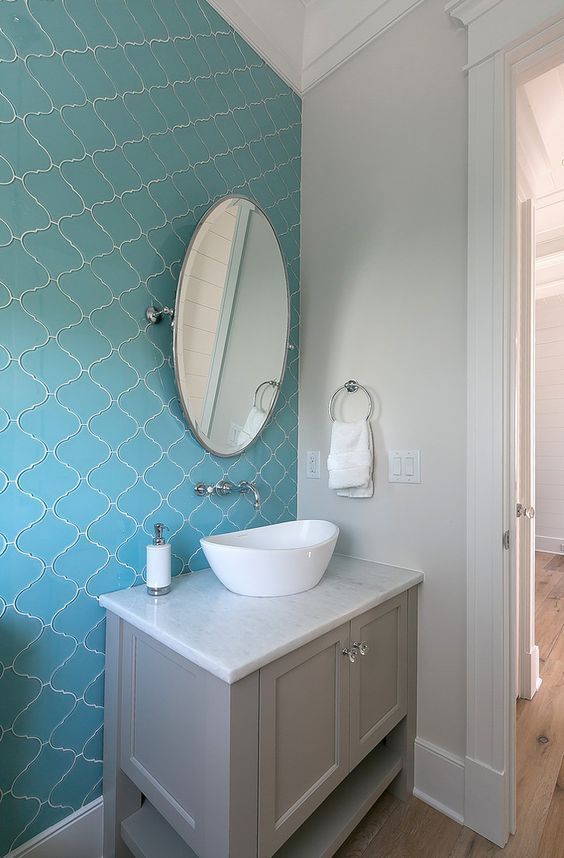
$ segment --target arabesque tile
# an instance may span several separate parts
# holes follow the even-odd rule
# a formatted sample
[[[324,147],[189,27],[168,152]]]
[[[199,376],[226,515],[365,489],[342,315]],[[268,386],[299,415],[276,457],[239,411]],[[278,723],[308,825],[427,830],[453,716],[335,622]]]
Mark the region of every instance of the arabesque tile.
[[[197,445],[182,417],[174,382],[170,327],[147,330],[144,309],[150,302],[172,303],[183,254],[199,219],[220,195],[236,191],[256,197],[275,224],[287,262],[293,304],[291,341],[297,338],[299,256],[300,100],[204,0],[55,0],[0,1],[0,674],[0,856],[99,796],[101,787],[104,620],[96,599],[101,593],[140,582],[153,523],[159,516],[172,532],[174,574],[201,569],[206,564],[198,543],[201,535],[292,518],[296,515],[297,351],[291,352],[286,379],[274,417],[259,442],[238,458],[216,459]],[[192,484],[221,478],[259,480],[265,504],[257,514],[247,498],[204,500],[195,496]]]

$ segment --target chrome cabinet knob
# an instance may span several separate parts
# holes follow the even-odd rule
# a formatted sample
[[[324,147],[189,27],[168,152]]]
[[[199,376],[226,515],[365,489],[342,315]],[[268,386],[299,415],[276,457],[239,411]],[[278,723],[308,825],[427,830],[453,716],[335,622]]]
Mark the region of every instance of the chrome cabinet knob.
[[[360,653],[361,656],[365,656],[368,652],[369,651],[369,647],[367,643],[363,641],[361,642],[356,642],[353,644],[353,648],[357,649]]]
[[[344,656],[348,656],[350,663],[354,663],[356,659],[357,654],[358,650],[354,646],[349,649],[350,648],[346,648],[341,651]]]

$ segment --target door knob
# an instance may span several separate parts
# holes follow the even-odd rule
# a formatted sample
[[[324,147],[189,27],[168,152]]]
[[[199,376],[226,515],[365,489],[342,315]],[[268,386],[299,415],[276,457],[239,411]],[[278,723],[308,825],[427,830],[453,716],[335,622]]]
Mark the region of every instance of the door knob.
[[[353,663],[355,662],[358,652],[357,647],[353,645],[350,649],[346,648],[341,651],[344,656],[348,656],[350,662]]]
[[[535,511],[534,507],[526,507],[519,503],[518,502],[516,509],[516,517],[525,517],[532,520],[535,516]]]
[[[363,641],[361,642],[354,642],[353,647],[359,650],[361,656],[365,656],[368,652],[369,651],[369,647],[367,643]]]

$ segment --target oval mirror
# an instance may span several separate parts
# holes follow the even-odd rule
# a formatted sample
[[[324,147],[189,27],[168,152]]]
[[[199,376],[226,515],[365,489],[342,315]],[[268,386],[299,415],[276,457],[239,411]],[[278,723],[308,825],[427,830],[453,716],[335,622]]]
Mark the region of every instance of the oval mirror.
[[[208,211],[196,229],[183,261],[176,298],[173,348],[176,379],[185,416],[198,441],[209,451],[220,456],[231,456],[241,452],[254,441],[272,414],[279,392],[286,364],[289,324],[289,295],[286,270],[279,243],[269,219],[256,203],[237,195],[221,199]]]

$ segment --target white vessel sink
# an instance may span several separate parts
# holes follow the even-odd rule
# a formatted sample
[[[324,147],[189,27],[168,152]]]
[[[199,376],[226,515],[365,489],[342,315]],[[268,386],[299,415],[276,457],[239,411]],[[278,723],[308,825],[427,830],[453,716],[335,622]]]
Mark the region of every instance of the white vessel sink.
[[[326,570],[334,550],[340,529],[331,522],[320,520],[299,520],[200,539],[203,551],[214,573],[229,590],[242,595],[260,597],[283,596],[301,592],[313,588],[318,584]]]

